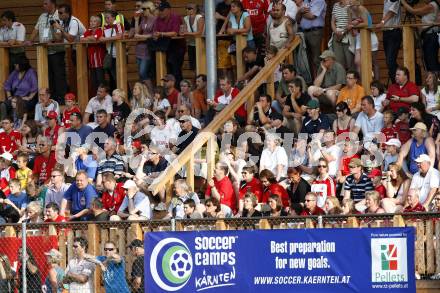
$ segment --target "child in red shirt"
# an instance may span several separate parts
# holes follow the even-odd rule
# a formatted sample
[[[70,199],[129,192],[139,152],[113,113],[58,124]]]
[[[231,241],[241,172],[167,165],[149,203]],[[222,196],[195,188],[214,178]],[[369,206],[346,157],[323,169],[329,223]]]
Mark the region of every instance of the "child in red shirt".
[[[68,129],[72,126],[71,125],[70,117],[72,113],[81,113],[81,112],[78,106],[76,106],[76,102],[75,104],[76,99],[75,95],[72,93],[67,93],[64,98],[65,98],[65,108],[62,114],[62,125],[66,128],[64,129]]]
[[[390,110],[388,110],[383,113],[384,125],[384,126],[381,131],[385,136],[385,140],[382,142],[386,142],[392,138],[397,138],[397,133],[394,124],[393,125],[394,119],[394,113]],[[385,145],[386,144],[382,143],[382,149],[385,149]]]

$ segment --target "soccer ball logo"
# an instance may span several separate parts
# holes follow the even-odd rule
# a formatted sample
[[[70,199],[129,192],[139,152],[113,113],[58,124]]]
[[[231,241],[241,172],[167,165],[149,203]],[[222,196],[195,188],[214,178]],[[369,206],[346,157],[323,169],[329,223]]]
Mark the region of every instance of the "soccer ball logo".
[[[171,273],[175,278],[184,279],[186,280],[190,275],[192,270],[192,261],[191,257],[187,251],[183,249],[177,251],[171,256],[170,261],[170,269]]]

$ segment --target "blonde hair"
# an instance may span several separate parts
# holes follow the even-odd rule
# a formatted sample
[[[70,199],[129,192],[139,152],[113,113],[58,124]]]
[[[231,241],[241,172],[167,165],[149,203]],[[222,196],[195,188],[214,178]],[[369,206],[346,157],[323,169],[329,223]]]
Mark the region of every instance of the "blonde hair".
[[[142,108],[146,108],[151,106],[151,96],[152,96],[147,86],[140,82],[136,82],[133,87],[133,90],[135,87],[139,87],[140,89],[140,95],[139,97],[135,97],[133,94],[132,104],[134,108],[136,106]],[[134,105],[137,103],[138,103],[138,105]]]
[[[119,96],[119,97],[123,99],[121,100],[125,100],[126,98],[126,94],[124,90],[120,89],[116,89],[114,90],[113,90],[112,94],[115,95]]]
[[[150,14],[154,15],[154,13],[156,9],[156,8],[153,2],[151,1],[147,1],[143,3],[142,6],[146,8],[150,11]]]
[[[365,193],[365,198],[369,198],[374,201],[377,205],[380,205],[380,194],[376,191],[368,191],[366,192]]]
[[[39,202],[35,201],[33,201],[29,203],[26,208],[28,211],[29,209],[33,210],[36,214],[40,215],[42,211],[42,208]]]
[[[95,15],[92,15],[90,18],[90,20],[96,20],[98,23],[98,28],[101,24],[101,18]]]

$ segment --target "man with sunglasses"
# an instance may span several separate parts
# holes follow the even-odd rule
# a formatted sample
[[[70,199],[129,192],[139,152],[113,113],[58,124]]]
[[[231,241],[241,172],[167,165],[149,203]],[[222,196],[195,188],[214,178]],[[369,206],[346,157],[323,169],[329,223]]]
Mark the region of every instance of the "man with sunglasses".
[[[73,244],[73,258],[69,261],[63,281],[63,283],[69,285],[69,292],[74,292],[91,293],[95,292],[94,289],[94,273],[96,265],[90,261],[90,257],[87,257],[86,251],[88,247],[88,242],[86,238],[80,237],[75,237]]]
[[[317,205],[317,197],[316,193],[312,192],[310,192],[306,194],[305,201],[305,209],[302,211],[301,216],[306,216],[315,215],[313,216],[320,215],[325,215],[325,211],[319,207]]]
[[[50,175],[56,163],[55,153],[51,151],[51,141],[48,137],[42,136],[37,137],[37,146],[36,150],[38,154],[35,158],[34,162],[33,173],[33,177],[35,181],[39,186],[46,183],[51,179]]]
[[[90,262],[100,266],[102,269],[102,277],[106,293],[129,293],[128,285],[125,276],[125,262],[124,258],[119,255],[116,246],[114,242],[109,241],[104,244],[103,253],[105,254],[100,256],[95,256],[87,254],[85,255],[85,259]]]
[[[64,193],[66,192],[70,185],[65,183],[64,180],[64,174],[62,169],[56,168],[52,170],[52,171],[50,179],[50,183],[47,190],[45,198],[45,206],[46,206],[51,203],[55,203],[60,208]]]

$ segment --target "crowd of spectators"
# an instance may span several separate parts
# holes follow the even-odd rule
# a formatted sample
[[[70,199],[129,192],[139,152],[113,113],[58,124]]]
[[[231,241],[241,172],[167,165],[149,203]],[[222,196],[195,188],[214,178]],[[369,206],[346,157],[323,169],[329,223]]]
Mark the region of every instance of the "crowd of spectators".
[[[186,4],[187,16],[178,16],[167,1],[134,1],[136,11],[131,20],[117,11],[115,0],[103,1],[104,13],[91,17],[88,29],[75,15],[68,4],[56,5],[56,0],[43,0],[43,11],[27,41],[24,27],[11,11],[3,11],[0,44],[18,45],[10,49],[11,74],[3,86],[7,99],[1,104],[0,163],[0,218],[2,222],[37,222],[146,220],[156,218],[246,217],[429,211],[437,211],[436,196],[440,183],[439,165],[440,145],[440,94],[438,58],[430,58],[439,47],[431,39],[438,31],[438,26],[420,27],[427,73],[422,87],[411,81],[408,69],[396,63],[400,30],[388,27],[399,23],[403,11],[422,16],[422,23],[437,21],[439,9],[437,1],[427,1],[422,8],[414,8],[402,0],[402,6],[386,0],[380,26],[385,26],[383,43],[391,82],[387,87],[379,81],[377,67],[370,89],[363,89],[359,72],[360,56],[359,28],[372,25],[371,15],[360,0],[340,0],[330,10],[324,0],[308,1],[297,0],[219,1],[216,8],[217,32],[231,35],[246,34],[247,46],[242,52],[246,68],[244,76],[234,78],[235,39],[218,38],[218,69],[220,76],[215,97],[207,97],[206,75],[196,75],[193,81],[182,77],[182,64],[187,51],[190,69],[194,70],[196,57],[194,37],[204,34],[204,12],[194,3]],[[243,104],[216,134],[220,150],[213,178],[207,178],[205,155],[198,151],[194,156],[195,191],[185,182],[189,170],[183,168],[177,173],[173,190],[161,190],[155,195],[148,188],[194,140],[201,130],[231,103],[263,67],[282,49],[289,46],[295,36],[299,36],[306,48],[305,66],[283,63],[274,71],[275,97],[269,96],[264,85],[255,92],[254,98]],[[88,41],[88,63],[93,94],[83,112],[77,105],[77,97],[67,90],[64,42]],[[128,93],[116,87],[116,54],[114,41],[122,38],[138,39],[135,50],[139,79]],[[37,77],[20,45],[30,44],[38,38],[39,42],[60,42],[48,47],[48,71],[50,84],[48,88],[38,88]],[[168,72],[162,79],[163,86],[154,87],[155,51],[166,51]],[[331,15],[331,36],[328,49],[321,51],[326,15]],[[373,61],[377,52],[378,38],[371,32]],[[312,80],[308,83],[303,69],[311,72]]]

